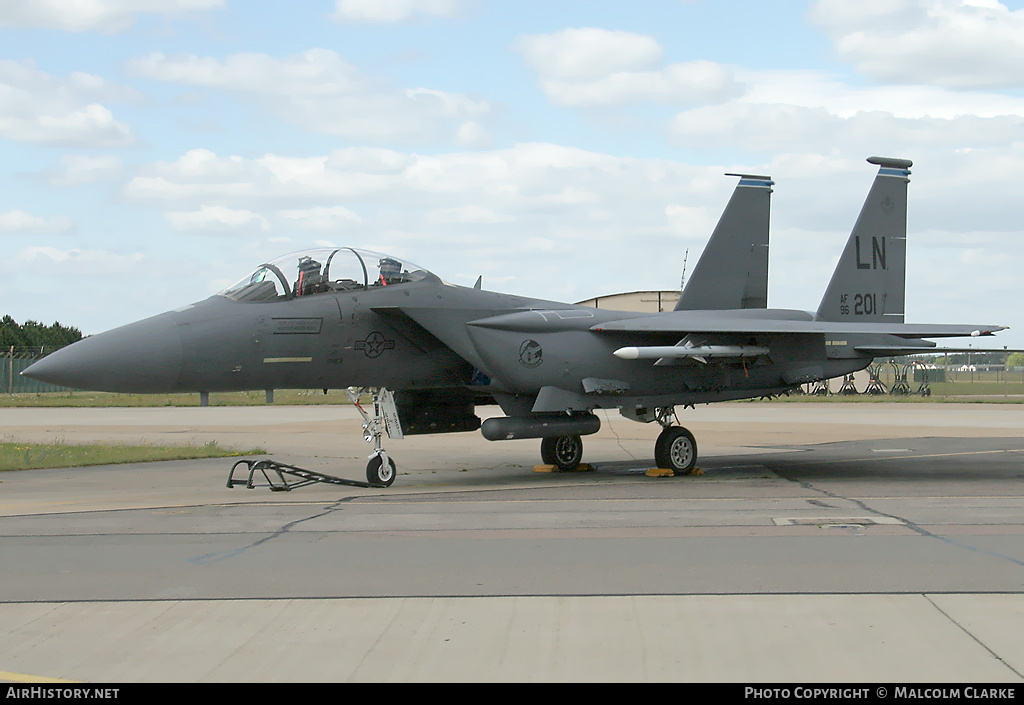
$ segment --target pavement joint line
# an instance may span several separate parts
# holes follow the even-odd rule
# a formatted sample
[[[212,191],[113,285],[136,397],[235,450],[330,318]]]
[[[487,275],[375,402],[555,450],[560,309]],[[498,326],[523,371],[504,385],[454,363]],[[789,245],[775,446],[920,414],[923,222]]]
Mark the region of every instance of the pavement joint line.
[[[868,499],[862,500],[845,497],[837,493],[816,487],[811,481],[803,480],[796,480],[786,477],[784,473],[776,471],[779,477],[795,483],[806,489],[834,499],[838,499],[854,503],[868,513],[880,517],[887,517],[898,520],[914,532],[921,536],[934,539],[952,546],[985,555],[1002,560],[1024,567],[1024,560],[1018,559],[1008,555],[971,546],[930,531],[923,526],[901,517],[883,512],[873,508],[867,504]],[[961,455],[980,454],[978,453],[950,453],[948,454],[937,454],[930,457],[947,457]],[[995,451],[981,451],[981,453],[1008,452],[1002,449]]]
[[[1011,665],[983,641],[939,606],[927,593],[922,593],[922,597],[928,602],[941,614],[955,626],[962,631],[1014,674],[1019,678],[1024,679],[1024,675]]]
[[[79,681],[43,676],[3,671],[0,671],[0,682],[29,683],[83,683]]]
[[[853,524],[892,525],[903,525],[907,523],[899,518],[886,516],[878,517],[861,516],[857,517],[839,515],[834,517],[776,517],[771,520],[778,526],[793,526],[846,523]]]
[[[921,459],[978,455],[1020,452],[1024,449],[999,449],[995,450],[971,451],[917,455],[918,454],[902,455],[890,455],[886,454],[872,457],[858,458],[828,459],[812,461],[797,461],[798,463],[808,465],[820,465],[842,463],[875,462],[908,459]]]

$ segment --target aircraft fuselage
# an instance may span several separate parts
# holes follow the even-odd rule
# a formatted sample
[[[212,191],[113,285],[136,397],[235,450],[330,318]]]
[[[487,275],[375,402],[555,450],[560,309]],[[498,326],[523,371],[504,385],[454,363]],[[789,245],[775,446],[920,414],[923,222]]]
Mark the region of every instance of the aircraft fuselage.
[[[61,382],[69,386],[117,392],[211,392],[295,388],[383,387],[406,390],[463,387],[479,393],[535,397],[544,387],[559,391],[558,399],[575,398],[568,408],[617,407],[626,399],[671,397],[680,404],[776,393],[802,382],[837,376],[865,367],[871,358],[828,359],[824,335],[735,334],[716,337],[716,341],[762,346],[771,352],[758,358],[660,365],[640,360],[621,360],[613,352],[630,343],[631,335],[591,330],[605,321],[629,319],[643,314],[594,309],[458,287],[431,280],[359,291],[302,296],[280,301],[240,302],[219,295],[76,343],[38,363],[34,375],[45,376],[47,366],[61,367]],[[657,344],[676,345],[680,334],[668,333],[654,337]]]

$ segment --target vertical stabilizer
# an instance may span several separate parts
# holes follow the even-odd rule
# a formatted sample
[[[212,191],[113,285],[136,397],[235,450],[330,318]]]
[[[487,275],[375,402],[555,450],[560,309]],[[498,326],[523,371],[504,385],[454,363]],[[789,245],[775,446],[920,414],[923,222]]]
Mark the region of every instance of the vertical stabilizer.
[[[879,170],[816,314],[817,320],[855,322],[883,322],[903,323],[904,317],[906,254],[907,189],[912,161],[904,159],[872,157],[866,161],[879,166]]]
[[[681,295],[674,310],[716,310],[767,307],[768,269],[768,251],[771,179],[766,176],[727,174],[741,178]]]

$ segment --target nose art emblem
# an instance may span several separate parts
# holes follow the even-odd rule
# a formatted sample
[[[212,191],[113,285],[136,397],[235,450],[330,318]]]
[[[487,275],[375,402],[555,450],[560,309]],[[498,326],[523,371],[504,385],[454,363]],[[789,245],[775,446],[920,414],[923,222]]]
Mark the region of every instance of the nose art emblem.
[[[543,353],[542,348],[539,343],[533,340],[526,340],[521,345],[519,352],[519,361],[525,366],[531,368],[539,366],[543,361],[542,357]]]

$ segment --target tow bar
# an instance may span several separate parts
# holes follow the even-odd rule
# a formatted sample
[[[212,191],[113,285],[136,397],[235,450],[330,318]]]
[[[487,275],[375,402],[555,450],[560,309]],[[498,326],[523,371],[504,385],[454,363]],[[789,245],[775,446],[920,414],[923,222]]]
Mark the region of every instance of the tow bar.
[[[236,485],[243,485],[248,489],[256,488],[254,478],[257,471],[261,472],[267,484],[258,486],[268,486],[271,491],[289,491],[296,488],[316,483],[322,483],[367,488],[384,488],[385,485],[339,478],[319,472],[281,463],[271,460],[252,460],[245,459],[235,462],[231,469],[227,482],[227,487],[232,488]],[[248,473],[247,479],[238,479],[234,477],[236,470],[241,465],[246,465]],[[285,475],[290,475],[302,480],[289,482]],[[278,479],[273,479],[269,473],[276,473]]]

